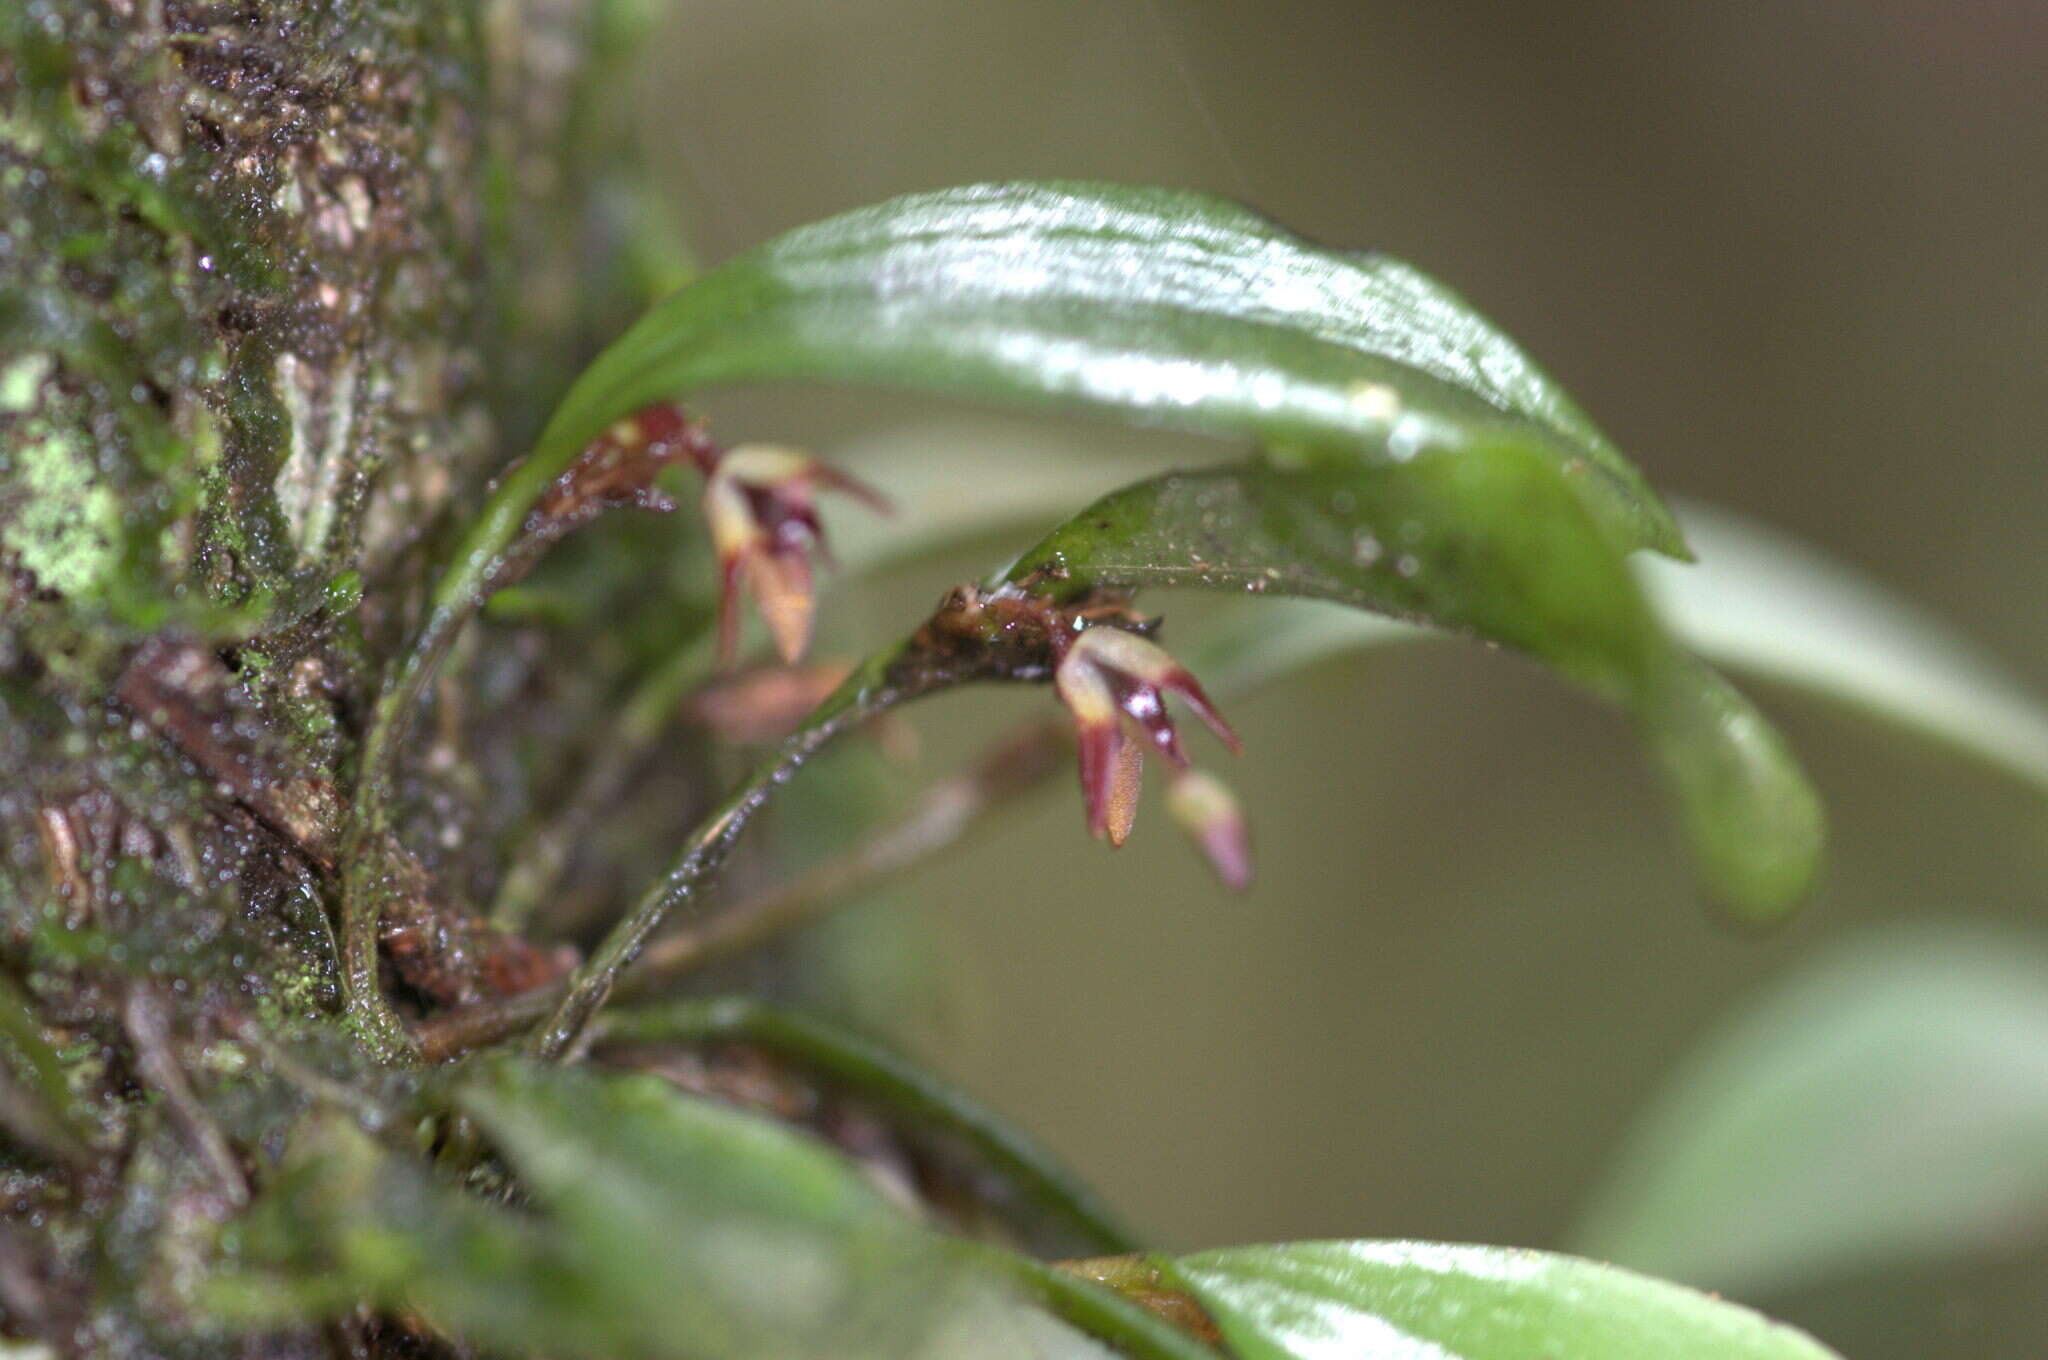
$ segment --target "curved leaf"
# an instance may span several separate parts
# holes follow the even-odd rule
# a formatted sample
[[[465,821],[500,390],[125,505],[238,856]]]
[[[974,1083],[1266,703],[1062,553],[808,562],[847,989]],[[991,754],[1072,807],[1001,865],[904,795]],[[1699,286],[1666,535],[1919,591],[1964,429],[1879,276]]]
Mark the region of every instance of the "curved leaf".
[[[1004,582],[1063,598],[1105,586],[1185,585],[1326,599],[1456,631],[1527,652],[1633,713],[1674,795],[1704,874],[1717,897],[1746,920],[1772,921],[1804,897],[1817,871],[1823,832],[1819,803],[1775,732],[1738,693],[1668,639],[1623,559],[1568,481],[1543,454],[1515,438],[1497,437],[1414,451],[1405,461],[1344,467],[1314,462],[1287,468],[1268,461],[1171,474],[1111,494],[1057,529],[1001,574]]]
[[[1953,925],[1921,926],[1857,943],[1788,978],[1726,1021],[1680,1065],[1639,1120],[1575,1240],[1580,1249],[1707,1287],[1776,1292],[1865,1269],[1991,1250],[2037,1232],[2048,1219],[2048,945],[2038,938]]]
[[[1202,1252],[1170,1262],[1169,1270],[1201,1301],[1241,1360],[1535,1360],[1536,1356],[1594,1360],[1822,1360],[1833,1354],[1805,1334],[1748,1310],[1675,1285],[1588,1261],[1524,1250],[1409,1242],[1354,1241],[1247,1247]]]
[[[380,1146],[340,1113],[314,1114],[296,1133],[282,1173],[230,1232],[227,1257],[206,1283],[208,1301],[227,1317],[253,1324],[348,1313],[365,1304],[422,1313],[436,1328],[507,1354],[695,1360],[746,1355],[881,1357],[967,1353],[1100,1360],[1107,1351],[1019,1298],[1041,1297],[1024,1263],[966,1250],[917,1224],[842,1156],[772,1121],[683,1093],[653,1078],[540,1069],[508,1061],[489,1064],[457,1081],[455,1098],[502,1153],[526,1196],[516,1211],[465,1192],[421,1163]],[[1091,1312],[1056,1310],[1081,1325],[1148,1336],[1160,1331],[1135,1308],[1114,1297]]]
[[[1103,408],[1133,420],[1376,461],[1393,442],[1501,425],[1536,439],[1579,480],[1621,542],[1683,553],[1673,522],[1637,472],[1515,344],[1443,286],[1385,256],[1317,248],[1242,207],[1206,195],[1158,188],[1058,182],[979,185],[906,196],[798,229],[719,266],[657,306],[585,369],[515,479],[539,490],[607,424],[645,405],[722,384],[778,379],[866,382],[958,396]]]
[[[865,1097],[929,1127],[956,1137],[1091,1251],[1128,1251],[1136,1247],[1131,1235],[1097,1194],[1031,1138],[943,1079],[883,1045],[804,1014],[746,997],[733,996],[684,1000],[610,1014],[603,1022],[603,1039],[664,1042],[740,1039],[804,1063]]]
[[[1633,563],[1670,628],[1695,649],[1724,665],[1825,696],[1929,735],[2044,789],[2048,789],[2048,703],[1957,630],[1841,564],[1753,520],[1704,506],[1686,504],[1679,515],[1699,561],[1688,568],[1644,558]]]
[[[1678,516],[1699,561],[1687,566],[1639,556],[1630,563],[1670,633],[1717,665],[1842,703],[1906,727],[2048,792],[2048,701],[1948,625],[1825,555],[1753,520],[1711,507],[1681,503]],[[1246,689],[1335,655],[1391,643],[1427,640],[1433,633],[1388,618],[1362,615],[1310,602],[1272,602],[1228,611],[1186,653],[1198,672],[1214,674],[1225,689]]]

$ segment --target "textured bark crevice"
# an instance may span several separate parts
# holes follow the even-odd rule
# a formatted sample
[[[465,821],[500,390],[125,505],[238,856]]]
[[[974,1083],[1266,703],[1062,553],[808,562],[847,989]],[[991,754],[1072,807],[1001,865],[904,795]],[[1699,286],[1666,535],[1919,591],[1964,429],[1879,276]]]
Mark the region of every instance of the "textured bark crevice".
[[[568,154],[575,139],[607,128],[609,88],[583,84],[641,6],[550,0],[442,5],[381,0],[29,0],[0,7],[0,977],[9,1040],[0,1057],[0,1336],[37,1339],[68,1355],[431,1353],[391,1324],[231,1340],[202,1321],[202,1262],[311,1094],[264,1057],[276,1040],[321,1053],[328,1079],[378,1082],[340,1031],[332,896],[361,723],[417,607],[437,538],[517,448],[602,314],[632,289],[593,278],[588,184],[614,172],[627,147]],[[422,732],[406,790],[408,840],[379,841],[400,903],[385,932],[391,982],[424,1005],[499,995],[554,977],[565,961],[491,932],[475,915],[495,781],[518,754],[475,744],[456,705]],[[537,663],[497,640],[471,661],[500,673]],[[30,1081],[40,1053],[55,1055],[62,1083]]]

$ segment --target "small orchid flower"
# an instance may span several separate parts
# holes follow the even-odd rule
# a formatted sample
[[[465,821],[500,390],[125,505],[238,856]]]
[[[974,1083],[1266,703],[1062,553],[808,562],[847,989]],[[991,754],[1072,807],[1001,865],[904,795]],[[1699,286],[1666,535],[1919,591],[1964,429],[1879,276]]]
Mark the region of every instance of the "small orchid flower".
[[[675,504],[654,482],[668,465],[689,460],[705,478],[704,510],[717,555],[720,578],[719,653],[721,667],[730,668],[738,645],[738,592],[743,581],[751,590],[785,663],[799,660],[808,643],[815,601],[810,553],[826,556],[823,534],[812,500],[817,487],[849,492],[884,513],[888,502],[865,485],[801,451],[766,444],[724,449],[677,404],[663,401],[621,419],[591,441],[573,465],[538,499],[524,526],[523,542],[501,567],[493,586],[509,585],[525,574],[548,545],[611,507],[630,506],[661,512],[673,511]]]
[[[1191,771],[1164,701],[1167,691],[1178,695],[1234,754],[1241,749],[1238,738],[1185,667],[1152,642],[1118,627],[1097,625],[1068,640],[1055,672],[1055,689],[1076,722],[1081,784],[1091,833],[1120,847],[1132,829],[1140,788],[1144,745],[1125,727],[1126,718],[1176,770],[1173,804],[1177,817],[1190,827],[1220,878],[1235,889],[1249,882],[1250,860],[1244,820],[1230,794],[1215,777]]]
[[[742,445],[718,455],[707,469],[704,508],[720,572],[719,655],[722,667],[732,664],[738,645],[738,592],[743,581],[750,590],[785,663],[799,660],[808,646],[815,606],[811,552],[830,560],[813,503],[813,490],[823,487],[851,494],[886,513],[888,503],[872,489],[801,451],[773,445]]]

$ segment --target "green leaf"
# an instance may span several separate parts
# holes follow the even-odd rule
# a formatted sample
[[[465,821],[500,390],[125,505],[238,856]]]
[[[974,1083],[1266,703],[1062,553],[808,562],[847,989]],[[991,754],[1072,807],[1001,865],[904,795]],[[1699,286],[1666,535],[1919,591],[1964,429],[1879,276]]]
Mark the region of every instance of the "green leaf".
[[[0,973],[0,1130],[58,1159],[80,1165],[92,1161],[86,1132],[93,1124],[69,1089],[63,1064],[44,1035],[28,997],[12,979]]]
[[[1185,191],[1082,183],[985,184],[903,197],[798,229],[729,261],[660,304],[589,365],[560,405],[527,463],[506,483],[520,509],[609,423],[646,405],[723,384],[789,379],[871,383],[955,396],[1102,409],[1131,420],[1375,462],[1403,441],[1496,426],[1522,432],[1574,475],[1622,543],[1684,552],[1674,525],[1638,473],[1514,343],[1440,284],[1385,256],[1321,249],[1232,203]]]
[[[389,1151],[337,1111],[320,1111],[294,1131],[281,1167],[250,1210],[227,1230],[223,1264],[206,1283],[206,1303],[225,1323],[255,1326],[343,1314],[362,1304],[419,1310],[437,1326],[484,1342],[578,1356],[630,1340],[603,1291],[602,1271],[567,1257],[543,1226],[473,1198],[431,1177],[424,1166]]]
[[[1682,506],[1681,520],[1699,559],[1691,568],[1644,558],[1633,563],[1670,628],[1699,653],[1752,676],[1786,683],[1914,729],[2048,791],[2048,703],[1974,643],[1941,621],[1849,568],[1757,522],[1706,506]]]
[[[342,1314],[362,1304],[415,1311],[446,1332],[508,1354],[695,1360],[726,1356],[863,1357],[964,1354],[1102,1360],[1102,1348],[1016,1298],[1030,1294],[1027,1263],[990,1251],[969,1252],[915,1223],[846,1160],[816,1141],[765,1119],[685,1094],[654,1077],[597,1075],[495,1061],[457,1081],[452,1096],[507,1161],[522,1198],[517,1210],[488,1202],[377,1143],[340,1114],[314,1115],[295,1135],[282,1175],[230,1232],[226,1265],[208,1284],[208,1300],[224,1317],[247,1324]],[[1153,1333],[1139,1311],[1113,1298],[1090,1314],[1061,1309],[1085,1325],[1123,1326],[1142,1338]]]
[[[1922,925],[1853,943],[1787,978],[1725,1020],[1682,1062],[1637,1122],[1574,1240],[1579,1249],[1712,1288],[1783,1291],[1863,1270],[1994,1250],[2037,1230],[2048,1210],[2048,945],[2038,938],[1957,925]]]
[[[1131,1251],[1137,1244],[1100,1197],[1030,1137],[946,1081],[885,1046],[798,1012],[741,996],[683,1000],[607,1015],[602,1030],[604,1040],[671,1042],[738,1038],[799,1062],[883,1107],[958,1139],[1041,1210],[1056,1219],[1086,1250],[1104,1252]]]
[[[1823,832],[1819,803],[1777,735],[1740,695],[1668,638],[1624,560],[1570,482],[1541,451],[1512,436],[1496,436],[1447,447],[1424,446],[1402,461],[1342,466],[1313,462],[1288,468],[1264,461],[1157,477],[1106,497],[1057,529],[1001,574],[1004,582],[1063,598],[1103,587],[1188,586],[1327,599],[1524,650],[1634,715],[1674,795],[1706,880],[1718,898],[1744,920],[1775,920],[1804,897],[1817,871]]]
[[[1947,624],[1845,566],[1767,526],[1710,506],[1680,504],[1680,521],[1699,561],[1686,566],[1638,556],[1630,562],[1668,630],[1698,654],[1723,667],[1838,702],[1921,734],[2048,792],[2048,701]],[[1390,619],[1347,612],[1311,602],[1273,602],[1231,609],[1186,650],[1186,658],[1225,691],[1250,689],[1334,656],[1390,644],[1428,640],[1432,632]]]
[[[1748,1310],[1665,1282],[1593,1262],[1525,1250],[1408,1242],[1352,1241],[1245,1247],[1202,1252],[1174,1260],[1168,1267],[1207,1309],[1240,1360],[1663,1360],[1824,1360],[1832,1354],[1805,1334]]]

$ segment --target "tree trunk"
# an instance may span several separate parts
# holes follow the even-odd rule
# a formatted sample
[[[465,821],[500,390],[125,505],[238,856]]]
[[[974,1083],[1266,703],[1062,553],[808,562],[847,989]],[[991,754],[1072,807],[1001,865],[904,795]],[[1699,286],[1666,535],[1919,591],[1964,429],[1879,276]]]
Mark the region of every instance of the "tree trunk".
[[[600,269],[615,223],[585,211],[630,153],[602,96],[639,5],[566,0],[457,4],[364,0],[9,0],[0,11],[0,1196],[0,1335],[41,1340],[61,1354],[375,1354],[378,1327],[228,1342],[208,1329],[200,1263],[320,1081],[373,1080],[339,1023],[332,917],[337,855],[361,723],[418,605],[436,539],[517,449],[588,336],[631,290]],[[419,881],[411,916],[388,924],[394,987],[436,1000],[504,991],[552,965],[475,922],[477,840],[502,818],[476,770],[498,756],[453,742],[447,703],[407,791],[432,832],[393,863]],[[282,1041],[321,1056],[322,1073],[278,1078]]]

